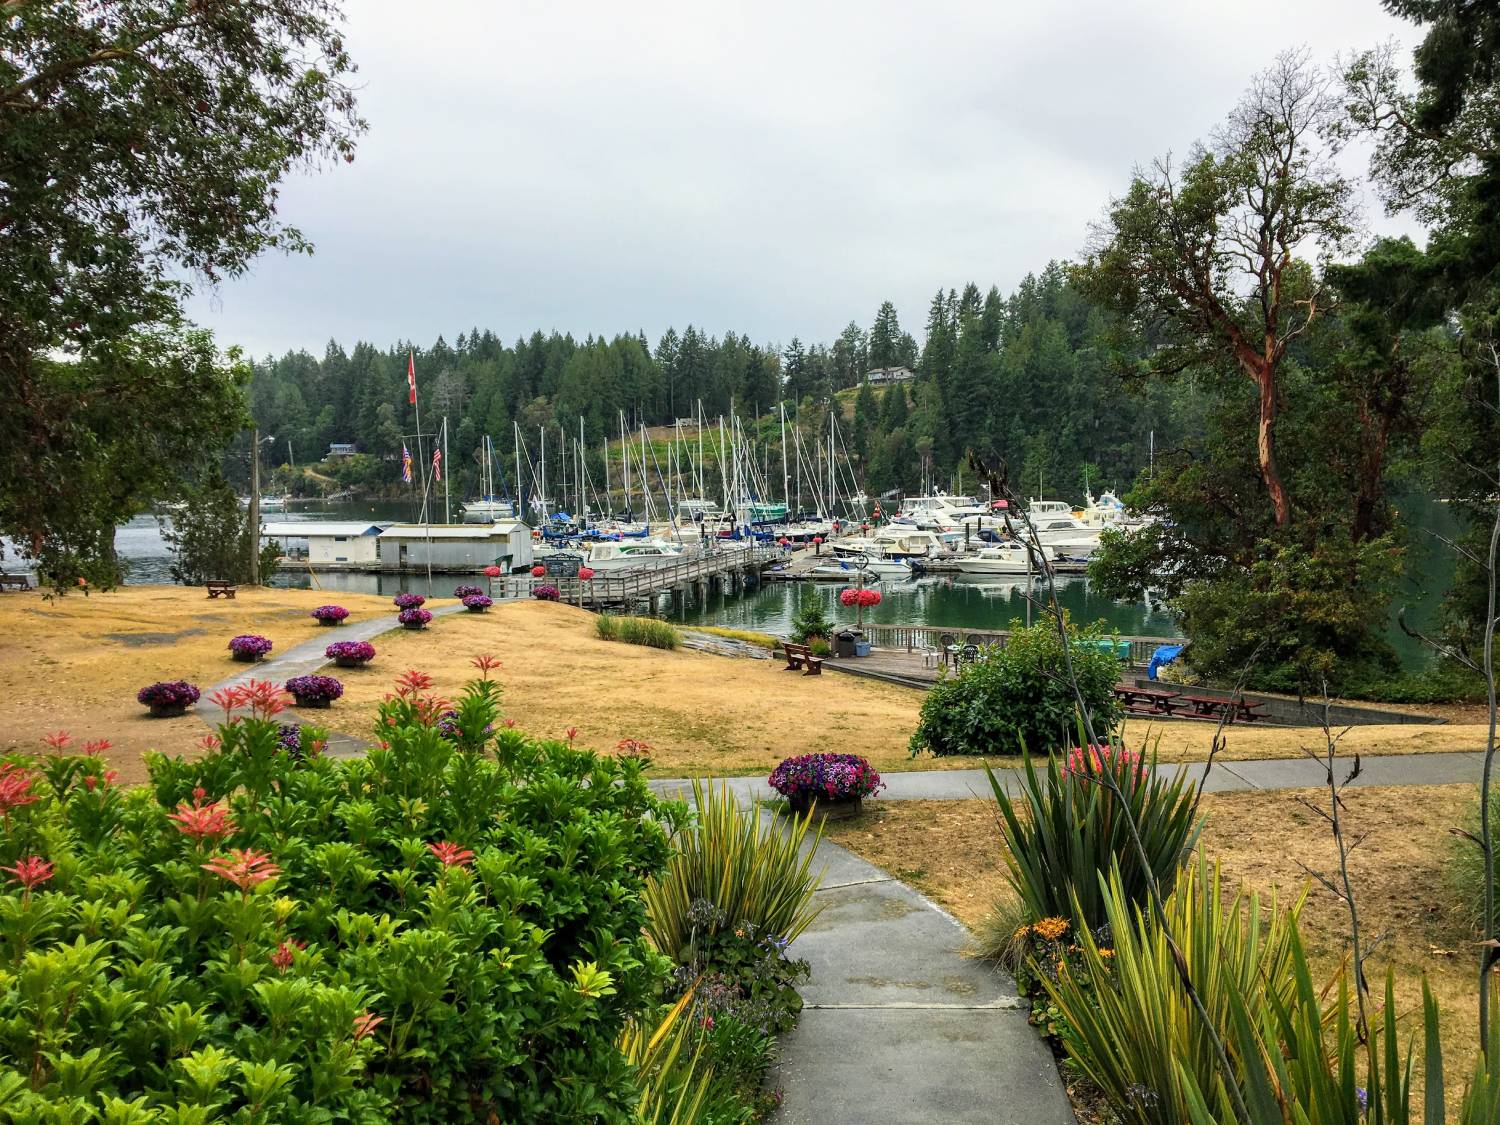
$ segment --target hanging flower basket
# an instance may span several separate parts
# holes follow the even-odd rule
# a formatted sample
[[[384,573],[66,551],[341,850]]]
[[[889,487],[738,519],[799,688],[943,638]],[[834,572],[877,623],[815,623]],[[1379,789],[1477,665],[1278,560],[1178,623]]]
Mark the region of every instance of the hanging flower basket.
[[[340,626],[349,615],[349,611],[344,607],[336,605],[324,605],[315,608],[310,615],[323,626]]]
[[[534,565],[531,570],[532,577],[540,578],[545,576],[547,572],[545,566],[541,565]]]
[[[294,696],[298,707],[326,709],[330,707],[332,701],[342,696],[344,689],[342,683],[334,677],[321,675],[307,675],[290,678],[284,685],[286,690]]]
[[[325,656],[334,661],[337,666],[345,668],[358,668],[374,658],[376,651],[373,645],[364,641],[347,641],[333,643],[325,649]]]
[[[420,630],[425,628],[432,618],[431,612],[424,609],[414,607],[403,609],[398,615],[398,620],[405,628],[413,630]]]
[[[484,568],[483,573],[486,577],[493,579],[501,576],[503,572],[499,566],[495,565],[491,565]]]
[[[272,650],[273,642],[262,635],[238,635],[229,641],[228,646],[234,660],[253,663],[258,661]]]
[[[143,688],[137,694],[137,701],[149,707],[152,717],[165,718],[182,716],[187,708],[199,699],[200,693],[197,687],[185,681],[158,682]]]

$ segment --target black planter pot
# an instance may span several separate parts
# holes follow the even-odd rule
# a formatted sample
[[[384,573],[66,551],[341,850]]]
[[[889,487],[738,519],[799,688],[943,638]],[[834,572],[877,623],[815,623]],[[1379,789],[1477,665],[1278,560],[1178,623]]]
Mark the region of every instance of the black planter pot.
[[[307,697],[296,695],[295,697],[296,706],[303,708],[327,709],[331,707],[331,700],[325,698],[311,699]]]
[[[797,815],[804,815],[811,809],[816,815],[826,820],[840,820],[859,816],[862,811],[862,797],[836,799],[824,798],[809,794],[799,794],[788,798],[791,809]]]
[[[237,662],[256,663],[261,659],[261,654],[246,652],[236,652],[232,651],[232,658]]]
[[[319,624],[326,627],[334,627],[343,624],[343,619],[337,619],[317,618]]]
[[[469,607],[465,607],[469,613],[483,613],[487,611],[489,607],[483,606],[473,606]]]
[[[424,623],[412,622],[414,623],[404,623],[404,628],[409,630],[418,631],[423,629],[426,627]]]
[[[336,666],[343,668],[358,668],[364,666],[368,661],[353,657],[336,657],[335,662]]]
[[[185,714],[187,704],[151,704],[149,706],[151,718],[167,718],[180,717]]]

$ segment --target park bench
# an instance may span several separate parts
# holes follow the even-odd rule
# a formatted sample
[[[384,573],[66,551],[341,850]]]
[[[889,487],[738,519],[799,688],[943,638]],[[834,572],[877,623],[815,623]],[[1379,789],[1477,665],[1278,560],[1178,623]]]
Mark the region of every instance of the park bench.
[[[0,574],[0,590],[11,588],[26,590],[30,588],[30,583],[25,574]]]
[[[795,670],[804,669],[804,675],[821,675],[822,661],[821,657],[813,655],[809,646],[787,642],[783,642],[782,647],[787,660],[786,670]]]
[[[1229,699],[1218,697],[1184,696],[1183,701],[1192,707],[1194,716],[1215,718],[1227,715],[1228,722],[1241,721],[1252,722],[1266,717],[1259,712],[1264,707],[1263,703],[1245,700],[1241,698]]]
[[[209,599],[215,599],[222,596],[232,600],[236,597],[237,587],[231,582],[219,580],[210,580],[205,583]]]
[[[1179,703],[1180,693],[1141,688],[1126,684],[1117,684],[1113,692],[1130,712],[1171,716],[1177,708],[1183,705]]]

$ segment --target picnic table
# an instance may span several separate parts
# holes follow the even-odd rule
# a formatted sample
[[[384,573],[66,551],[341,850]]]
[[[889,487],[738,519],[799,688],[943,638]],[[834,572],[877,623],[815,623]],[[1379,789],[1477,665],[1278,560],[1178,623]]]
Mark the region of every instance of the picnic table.
[[[1237,697],[1233,698],[1194,696],[1184,696],[1184,702],[1192,707],[1194,716],[1210,718],[1226,717],[1228,722],[1241,721],[1252,722],[1266,717],[1261,712],[1266,704]]]
[[[1182,704],[1178,702],[1181,697],[1180,693],[1143,688],[1127,684],[1117,684],[1114,688],[1114,694],[1124,705],[1126,709],[1134,713],[1172,715]]]

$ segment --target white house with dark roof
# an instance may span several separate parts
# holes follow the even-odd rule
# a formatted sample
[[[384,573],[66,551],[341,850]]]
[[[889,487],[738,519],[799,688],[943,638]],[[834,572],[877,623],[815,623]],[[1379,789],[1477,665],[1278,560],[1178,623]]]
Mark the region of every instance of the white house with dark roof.
[[[873,385],[887,385],[912,381],[916,376],[912,370],[904,366],[893,366],[872,369],[866,373],[865,381]]]
[[[376,568],[379,562],[378,537],[387,524],[361,521],[282,521],[262,523],[261,538],[279,540],[287,557],[304,559],[314,567],[320,565]]]

